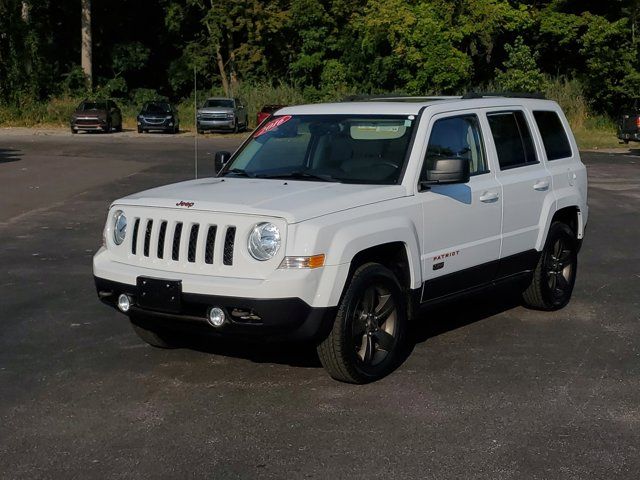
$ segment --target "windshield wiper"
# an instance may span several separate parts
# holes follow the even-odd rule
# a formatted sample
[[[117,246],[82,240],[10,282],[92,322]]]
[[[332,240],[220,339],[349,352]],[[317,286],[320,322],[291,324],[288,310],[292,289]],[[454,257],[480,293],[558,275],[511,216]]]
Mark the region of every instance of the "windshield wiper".
[[[307,172],[299,171],[294,171],[285,173],[270,175],[256,175],[257,177],[262,178],[270,178],[284,179],[288,178],[297,179],[301,179],[318,180],[326,182],[339,182],[340,180],[326,174],[316,174]]]
[[[224,172],[225,176],[230,173],[242,176],[253,178],[257,175],[254,174],[246,171],[247,170],[237,168],[233,168]]]

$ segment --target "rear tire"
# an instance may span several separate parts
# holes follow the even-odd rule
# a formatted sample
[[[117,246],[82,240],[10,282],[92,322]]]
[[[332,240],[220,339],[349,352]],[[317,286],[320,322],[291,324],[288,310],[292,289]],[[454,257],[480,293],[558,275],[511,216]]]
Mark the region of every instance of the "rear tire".
[[[522,295],[525,305],[531,308],[548,311],[558,310],[567,305],[570,300],[575,283],[577,268],[577,261],[578,243],[575,232],[567,225],[561,222],[553,222],[550,227],[545,245],[533,274],[531,283]]]
[[[130,319],[133,330],[138,336],[141,339],[148,344],[157,348],[170,349],[177,348],[178,346],[177,342],[171,338],[169,334],[156,329],[151,329],[147,327],[143,317],[134,316],[132,315]]]
[[[137,131],[139,134],[144,132],[143,131],[143,130],[140,126],[139,128],[138,126]]]
[[[360,384],[375,381],[389,374],[397,365],[404,338],[407,317],[406,298],[396,277],[388,268],[376,263],[368,263],[359,267],[353,275],[342,297],[333,327],[329,335],[318,345],[317,350],[322,365],[333,378],[340,381]]]

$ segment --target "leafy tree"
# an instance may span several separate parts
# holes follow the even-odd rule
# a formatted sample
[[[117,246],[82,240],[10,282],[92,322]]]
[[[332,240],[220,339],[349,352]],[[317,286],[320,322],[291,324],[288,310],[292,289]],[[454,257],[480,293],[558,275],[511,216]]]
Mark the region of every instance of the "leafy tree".
[[[508,55],[508,59],[503,64],[504,70],[496,70],[496,83],[502,90],[514,92],[526,92],[531,93],[545,91],[545,79],[536,62],[538,56],[537,52],[533,52],[524,42],[523,37],[518,37],[513,45],[506,45],[505,49]]]

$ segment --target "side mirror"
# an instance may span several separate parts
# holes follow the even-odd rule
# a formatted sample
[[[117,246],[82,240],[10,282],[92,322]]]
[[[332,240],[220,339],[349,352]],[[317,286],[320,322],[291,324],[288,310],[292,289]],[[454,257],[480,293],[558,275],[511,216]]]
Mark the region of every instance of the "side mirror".
[[[432,168],[427,170],[425,179],[420,182],[421,187],[427,187],[433,185],[444,184],[467,183],[470,178],[470,162],[466,159],[453,158],[451,159],[435,159]]]
[[[219,151],[215,153],[214,161],[215,163],[215,169],[216,173],[220,172],[220,171],[228,162],[231,157],[231,153],[227,151]]]

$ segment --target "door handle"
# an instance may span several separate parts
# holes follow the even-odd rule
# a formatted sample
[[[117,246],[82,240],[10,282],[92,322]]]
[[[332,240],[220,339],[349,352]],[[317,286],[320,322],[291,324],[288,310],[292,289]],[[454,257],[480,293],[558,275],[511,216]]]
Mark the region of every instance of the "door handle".
[[[549,181],[543,180],[541,181],[536,182],[533,187],[535,191],[544,191],[548,190],[550,184]]]
[[[496,192],[484,192],[479,198],[480,201],[486,203],[491,203],[497,201],[499,198],[499,194]]]

